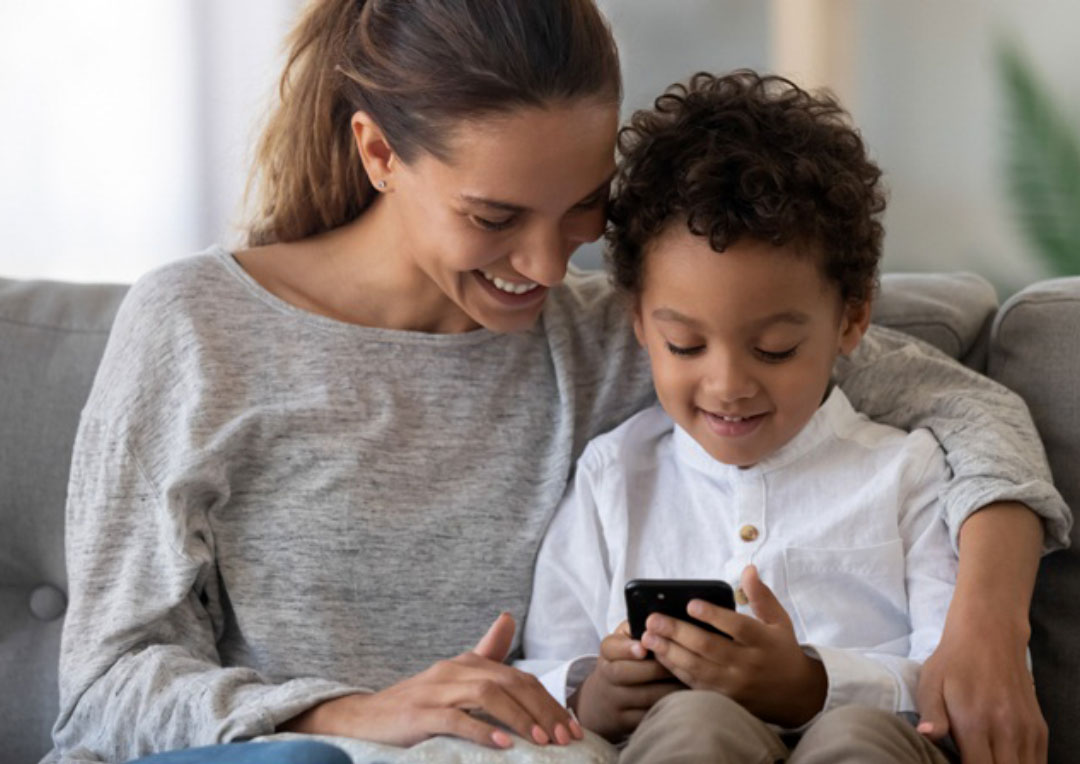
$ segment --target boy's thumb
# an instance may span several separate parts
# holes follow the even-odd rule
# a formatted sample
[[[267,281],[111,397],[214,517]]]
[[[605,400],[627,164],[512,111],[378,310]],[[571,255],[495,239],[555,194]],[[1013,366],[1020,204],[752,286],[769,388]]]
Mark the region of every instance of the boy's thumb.
[[[740,587],[748,600],[755,615],[761,621],[767,624],[790,623],[790,620],[782,605],[768,586],[762,582],[754,565],[748,565],[744,570],[740,579]]]
[[[511,613],[503,611],[495,620],[487,632],[472,651],[480,656],[496,662],[503,662],[509,653],[516,627]]]

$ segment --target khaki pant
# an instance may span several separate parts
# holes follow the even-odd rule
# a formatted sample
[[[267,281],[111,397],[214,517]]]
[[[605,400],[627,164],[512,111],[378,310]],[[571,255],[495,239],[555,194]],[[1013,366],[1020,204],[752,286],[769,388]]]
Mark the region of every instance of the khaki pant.
[[[688,690],[667,695],[649,711],[629,740],[619,759],[620,764],[659,764],[663,762],[745,764],[771,764],[775,762],[794,764],[864,764],[906,762],[917,764],[949,764],[946,756],[902,718],[888,712],[860,706],[841,707],[825,713],[806,731],[792,748],[771,728],[734,701],[719,693]]]

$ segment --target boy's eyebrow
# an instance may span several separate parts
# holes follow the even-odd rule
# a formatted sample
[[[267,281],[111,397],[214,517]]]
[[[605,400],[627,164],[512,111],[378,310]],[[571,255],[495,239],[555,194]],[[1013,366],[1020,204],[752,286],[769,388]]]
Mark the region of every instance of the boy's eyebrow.
[[[485,206],[503,211],[512,212],[521,212],[527,209],[523,206],[503,201],[477,196],[466,194],[460,194],[459,198],[464,201]],[[579,204],[594,197],[610,186],[615,174],[614,170],[606,179],[578,202]]]
[[[776,323],[790,323],[798,325],[803,325],[810,322],[810,316],[800,311],[793,310],[776,312],[752,323],[755,327],[761,329]]]
[[[701,325],[697,320],[684,315],[673,308],[662,307],[653,311],[652,315],[654,319],[664,321],[672,321],[696,327]]]
[[[803,325],[810,322],[810,316],[800,311],[790,310],[778,312],[752,322],[752,326],[759,330],[776,323],[790,323],[798,325]],[[657,320],[678,322],[694,327],[698,327],[702,324],[695,319],[684,315],[673,308],[663,307],[655,310],[652,314],[653,318]]]

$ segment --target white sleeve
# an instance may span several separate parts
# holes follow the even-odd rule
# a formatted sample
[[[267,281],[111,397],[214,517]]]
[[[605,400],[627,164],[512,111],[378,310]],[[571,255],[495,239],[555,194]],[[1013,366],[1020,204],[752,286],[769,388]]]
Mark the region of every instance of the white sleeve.
[[[523,635],[524,658],[513,665],[538,676],[555,699],[565,703],[592,669],[602,640],[608,634],[605,625],[611,577],[605,540],[598,508],[600,503],[598,474],[590,464],[596,464],[595,452],[588,448],[578,464],[575,476],[557,510],[540,548],[535,568],[531,600]]]

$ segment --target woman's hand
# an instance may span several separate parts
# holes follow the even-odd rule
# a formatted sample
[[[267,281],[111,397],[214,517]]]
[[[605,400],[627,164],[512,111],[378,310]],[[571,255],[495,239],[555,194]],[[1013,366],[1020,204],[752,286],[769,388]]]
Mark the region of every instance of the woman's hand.
[[[691,616],[712,625],[732,638],[727,639],[686,622],[655,613],[649,616],[641,643],[655,652],[660,663],[690,688],[715,691],[732,698],[761,719],[788,727],[796,727],[810,720],[824,705],[828,686],[826,672],[821,662],[806,655],[798,643],[790,618],[771,590],[760,579],[754,566],[748,566],[742,576],[741,584],[757,619],[699,600],[693,600],[687,608]]]
[[[965,761],[999,764],[1040,764],[1047,760],[1048,729],[1038,706],[1033,681],[1026,662],[1026,649],[1030,634],[1028,610],[1044,536],[1040,519],[1021,503],[997,503],[972,514],[961,528],[957,584],[939,645],[924,665],[919,682],[917,703],[922,715],[918,730],[936,741],[950,732]]]
[[[557,701],[549,695],[536,678],[502,663],[510,648],[514,631],[514,620],[508,613],[502,613],[475,648],[452,659],[441,661],[423,672],[376,693],[349,695],[322,703],[279,727],[279,731],[343,736],[400,746],[409,746],[436,735],[452,735],[491,747],[510,748],[513,740],[501,729],[468,712],[479,711],[506,725],[519,735],[540,745],[553,741],[563,745],[584,736],[581,727]]]
[[[603,640],[597,665],[569,702],[583,725],[612,742],[619,742],[634,730],[646,712],[662,697],[683,687],[670,672],[654,660],[646,658],[647,652],[639,642],[631,639],[626,621]]]

